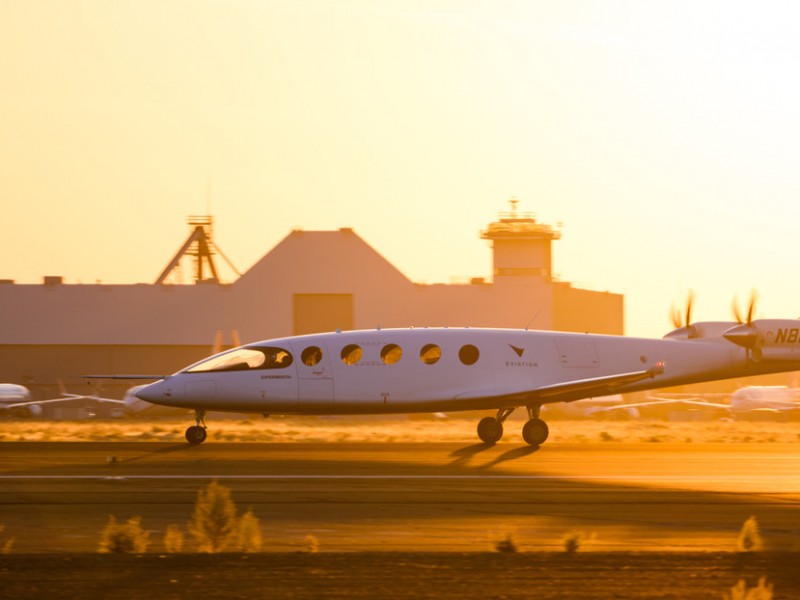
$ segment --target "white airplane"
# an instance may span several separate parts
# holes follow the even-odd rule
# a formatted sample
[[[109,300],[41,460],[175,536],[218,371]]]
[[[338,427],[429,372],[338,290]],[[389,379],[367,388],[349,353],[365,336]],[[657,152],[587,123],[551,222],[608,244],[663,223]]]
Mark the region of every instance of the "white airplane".
[[[2,383],[0,386],[0,410],[6,409],[20,405],[22,403],[30,402],[32,397],[29,389],[21,385],[6,383]],[[40,408],[38,412],[42,412]]]
[[[582,418],[591,417],[596,415],[612,413],[623,414],[629,418],[639,418],[639,413],[635,405],[626,402],[621,394],[615,394],[610,396],[605,396],[594,398],[588,398],[565,403],[561,406],[552,406],[552,410],[558,414],[570,418]],[[551,405],[541,407],[548,413],[551,409]]]
[[[700,393],[696,394],[686,393],[674,394],[666,393],[648,397],[653,401],[632,405],[637,407],[670,404],[678,404],[706,408],[724,409],[734,414],[743,414],[757,412],[782,412],[800,410],[800,388],[780,386],[743,386],[731,394],[717,393]],[[729,402],[714,401],[715,398],[728,398]]]
[[[0,384],[0,414],[4,411],[9,411],[10,414],[37,417],[41,416],[43,412],[42,405],[70,402],[81,400],[90,400],[102,403],[117,404],[128,409],[128,404],[124,401],[101,397],[94,395],[87,395],[68,393],[59,380],[59,386],[61,390],[61,397],[42,400],[33,400],[30,390],[24,386],[8,383]]]
[[[505,329],[422,328],[351,331],[281,338],[244,345],[215,355],[150,384],[135,392],[138,398],[157,404],[194,409],[196,424],[185,431],[189,444],[201,444],[206,438],[205,414],[207,410],[272,414],[365,414],[496,410],[496,416],[483,418],[478,425],[478,437],[486,443],[495,443],[503,436],[503,423],[516,408],[525,406],[529,417],[522,430],[524,441],[539,447],[548,437],[548,425],[538,417],[544,404],[721,379],[800,369],[800,319],[750,319],[746,322],[698,322],[680,327],[661,339]]]

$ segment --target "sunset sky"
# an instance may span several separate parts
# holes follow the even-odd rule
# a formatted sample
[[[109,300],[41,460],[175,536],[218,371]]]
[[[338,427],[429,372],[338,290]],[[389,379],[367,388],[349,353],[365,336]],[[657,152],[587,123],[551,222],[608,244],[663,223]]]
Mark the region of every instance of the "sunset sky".
[[[67,283],[152,283],[187,236],[186,216],[213,212],[217,243],[243,272],[292,230],[350,227],[414,281],[433,283],[490,275],[490,249],[478,234],[514,196],[543,222],[563,224],[563,239],[554,245],[554,272],[575,285],[625,294],[627,334],[660,336],[670,329],[670,304],[683,302],[689,288],[697,293],[697,319],[728,319],[734,294],[744,302],[754,287],[760,292],[759,316],[799,317],[800,309],[800,11],[795,3],[570,1],[256,0],[0,0],[0,278],[38,284],[45,275],[63,275]]]

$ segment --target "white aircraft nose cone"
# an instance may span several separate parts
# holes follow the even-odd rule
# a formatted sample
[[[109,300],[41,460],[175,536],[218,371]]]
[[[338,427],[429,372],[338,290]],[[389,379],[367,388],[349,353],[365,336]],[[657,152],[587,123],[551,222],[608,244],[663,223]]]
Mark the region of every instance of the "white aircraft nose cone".
[[[134,394],[137,398],[150,402],[157,400],[162,395],[156,390],[158,383],[154,383],[143,386],[141,389],[136,390]]]
[[[140,399],[148,402],[165,405],[172,405],[176,399],[176,395],[173,390],[173,386],[169,382],[162,380],[145,386],[141,389],[135,392],[135,396]]]

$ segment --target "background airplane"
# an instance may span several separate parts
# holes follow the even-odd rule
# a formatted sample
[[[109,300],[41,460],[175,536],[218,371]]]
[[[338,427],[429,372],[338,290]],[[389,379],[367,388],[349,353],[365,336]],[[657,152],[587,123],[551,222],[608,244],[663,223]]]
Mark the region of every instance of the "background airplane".
[[[61,392],[61,397],[39,400],[33,400],[30,390],[22,385],[6,383],[0,384],[0,415],[5,414],[12,416],[29,417],[42,417],[44,406],[56,404],[73,403],[86,400],[103,405],[119,406],[121,410],[125,410],[127,406],[123,400],[119,400],[101,397],[97,395],[76,394],[67,392],[62,383],[58,381]]]
[[[787,412],[800,410],[800,388],[784,386],[744,386],[729,394],[719,393],[669,393],[657,394],[647,397],[652,401],[634,404],[630,406],[637,407],[667,405],[681,405],[712,409],[723,409],[734,415],[762,412]]]

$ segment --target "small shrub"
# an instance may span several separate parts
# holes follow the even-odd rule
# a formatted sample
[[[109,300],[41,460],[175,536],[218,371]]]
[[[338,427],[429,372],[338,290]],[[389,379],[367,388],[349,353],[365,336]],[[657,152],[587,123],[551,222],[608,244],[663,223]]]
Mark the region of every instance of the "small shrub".
[[[507,533],[505,538],[495,541],[494,547],[497,552],[504,553],[514,553],[518,552],[518,547],[511,533]]]
[[[737,549],[742,552],[749,552],[758,551],[763,548],[763,541],[757,520],[755,516],[750,516],[744,523],[740,531],[737,541]]]
[[[2,547],[0,547],[0,554],[6,555],[11,553],[12,548],[15,541],[15,537],[11,537],[2,542]],[[0,524],[0,535],[5,530],[5,526]]]
[[[251,553],[260,551],[262,546],[262,540],[259,519],[254,516],[251,510],[247,510],[238,521],[237,534],[236,549],[241,552]]]
[[[730,593],[723,594],[723,600],[773,600],[773,584],[766,584],[766,577],[761,577],[758,582],[757,586],[748,590],[744,579],[740,579],[731,589]]]
[[[163,543],[167,553],[178,553],[182,551],[184,540],[184,535],[179,525],[171,525],[168,526],[164,536]]]
[[[319,540],[314,535],[310,534],[306,536],[305,541],[306,546],[304,550],[308,553],[317,553],[319,550]]]
[[[192,519],[187,528],[197,543],[198,552],[211,553],[222,552],[235,544],[238,533],[235,505],[231,497],[230,489],[220,485],[214,480],[206,488],[199,490]]]
[[[107,524],[101,534],[101,540],[99,546],[99,552],[104,553],[145,553],[149,543],[149,533],[142,530],[140,523],[141,519],[137,516],[131,517],[126,523],[117,523],[115,516],[110,516]]]
[[[579,550],[583,535],[581,532],[574,531],[566,534],[563,540],[565,553],[572,554]]]

